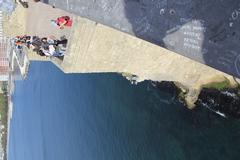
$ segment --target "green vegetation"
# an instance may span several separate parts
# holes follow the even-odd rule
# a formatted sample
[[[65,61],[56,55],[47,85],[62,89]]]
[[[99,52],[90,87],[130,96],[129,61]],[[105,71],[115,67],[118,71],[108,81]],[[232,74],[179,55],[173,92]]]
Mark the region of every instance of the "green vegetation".
[[[1,124],[5,127],[3,128],[2,128],[1,132],[2,136],[1,140],[1,144],[4,150],[5,156],[6,157],[7,138],[7,134],[8,120],[8,100],[6,94],[1,93],[0,96],[0,118]]]
[[[230,84],[229,80],[224,80],[226,81],[219,82],[215,82],[203,85],[203,88],[209,88],[221,90],[229,88],[233,88],[232,87]]]

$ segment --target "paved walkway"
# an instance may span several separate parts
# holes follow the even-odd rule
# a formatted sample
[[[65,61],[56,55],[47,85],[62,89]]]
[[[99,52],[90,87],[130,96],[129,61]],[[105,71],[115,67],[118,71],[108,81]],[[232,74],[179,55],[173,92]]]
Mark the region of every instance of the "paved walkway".
[[[66,27],[62,30],[55,27],[51,24],[51,20],[53,20],[61,16],[66,15],[74,19],[76,18],[76,16],[65,11],[58,9],[54,8],[51,6],[40,2],[38,3],[32,2],[34,1],[29,1],[29,8],[27,9],[26,28],[27,33],[25,34],[31,35],[35,35],[41,37],[55,36],[58,40],[61,36],[65,36],[69,41],[70,44],[72,28],[66,28]],[[38,56],[35,52],[30,52],[29,57],[32,60],[49,60],[49,58],[43,57]]]
[[[53,5],[57,7],[80,16],[84,17],[124,32],[140,38],[173,51],[187,57],[233,75],[240,77],[240,48],[239,44],[240,38],[240,34],[239,30],[240,24],[240,15],[239,8],[240,2],[236,0],[216,1],[202,0],[201,2],[197,0],[147,0],[143,1],[135,0],[42,0],[42,2]]]
[[[74,17],[74,15],[70,14],[69,13],[59,9],[57,9],[43,3],[35,3],[31,1],[29,3],[29,7],[27,10],[27,27],[26,29],[29,35],[36,35],[42,37],[46,36],[53,35],[59,38],[60,37],[64,35],[67,37],[71,36],[70,35],[70,29],[68,28],[66,28],[63,30],[58,29],[58,28],[51,25],[51,20],[52,20],[64,15],[67,15],[71,17]]]

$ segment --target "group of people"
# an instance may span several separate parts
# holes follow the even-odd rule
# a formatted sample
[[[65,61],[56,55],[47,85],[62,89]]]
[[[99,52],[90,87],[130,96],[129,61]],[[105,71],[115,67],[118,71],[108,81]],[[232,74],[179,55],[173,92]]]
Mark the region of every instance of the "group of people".
[[[31,49],[39,55],[41,56],[52,57],[63,57],[65,53],[68,40],[65,38],[57,39],[53,36],[40,38],[41,37],[35,36],[31,36],[26,35],[22,36],[16,36],[14,39],[15,47],[16,45],[17,49],[21,49],[24,45],[25,46],[29,49]],[[52,20],[50,21],[53,26],[56,27],[61,30],[65,28],[66,27],[71,27],[73,23],[73,20],[68,16],[61,16],[54,20]],[[23,5],[26,5],[25,8],[28,8],[28,0],[18,0],[19,3]],[[39,2],[41,0],[32,0],[35,2]]]
[[[40,38],[41,37],[35,36],[31,36],[25,35],[23,36],[19,36],[15,37],[14,42],[17,48],[20,49],[24,46],[25,46],[30,49],[31,49],[39,55],[41,56],[52,57],[60,57],[64,56],[64,55],[66,48],[67,43],[67,39],[63,37],[61,39],[57,39],[53,36]]]
[[[31,36],[26,35],[22,36],[17,36],[14,38],[14,42],[17,48],[20,49],[24,46],[25,46],[30,49],[32,48],[34,52],[36,52],[38,55],[43,56],[52,57],[52,56],[56,57],[60,57],[64,56],[65,50],[66,50],[67,40],[66,38],[57,39],[53,36],[40,38],[37,36]],[[72,25],[72,19],[68,16],[61,16],[55,20],[51,20],[51,23],[55,26],[59,27],[59,29],[64,29],[64,27],[71,27]]]

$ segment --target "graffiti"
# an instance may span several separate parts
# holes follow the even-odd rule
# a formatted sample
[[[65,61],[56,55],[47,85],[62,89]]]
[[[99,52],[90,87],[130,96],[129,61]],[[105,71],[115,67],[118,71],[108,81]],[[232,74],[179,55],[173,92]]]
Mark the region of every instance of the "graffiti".
[[[239,9],[235,9],[232,13],[231,16],[233,20],[235,20],[239,18],[240,14],[240,8],[237,8]]]
[[[192,2],[191,0],[178,0],[174,2],[177,4],[180,5],[186,5]]]
[[[216,54],[216,57],[217,55],[216,61],[219,65],[223,66],[229,70],[233,70],[230,68],[233,68],[233,65],[236,59],[237,56],[238,58],[238,53],[232,50],[227,50],[222,53],[225,53],[220,55]]]
[[[138,25],[135,30],[136,30],[137,33],[142,34],[143,34],[149,31],[151,26],[148,21],[148,20],[147,16],[145,16],[136,20],[136,24],[138,24]]]
[[[182,26],[181,31],[183,35],[183,47],[187,49],[192,49],[201,52],[202,47],[202,43],[205,30],[206,32],[205,26],[204,28],[201,22],[193,20],[195,21],[193,21]]]
[[[236,71],[238,76],[240,76],[240,55],[238,55],[238,57],[236,59],[234,64],[235,66]]]
[[[215,43],[218,42],[224,41],[228,36],[227,29],[225,28],[220,28],[222,29],[215,30],[215,34],[209,38],[209,40]]]

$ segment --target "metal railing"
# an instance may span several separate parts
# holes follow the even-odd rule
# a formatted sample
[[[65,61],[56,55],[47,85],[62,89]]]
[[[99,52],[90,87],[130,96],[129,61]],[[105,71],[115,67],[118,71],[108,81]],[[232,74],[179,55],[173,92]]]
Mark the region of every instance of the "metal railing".
[[[10,66],[13,71],[17,68],[16,67],[18,68],[23,79],[26,78],[27,75],[30,62],[28,56],[27,52],[28,52],[26,47],[25,46],[21,46],[19,49],[19,47],[15,45],[14,40],[12,40],[10,41],[11,47],[11,57],[10,55],[11,63],[10,61],[11,65]]]

